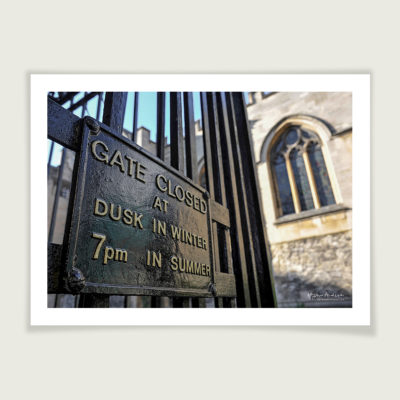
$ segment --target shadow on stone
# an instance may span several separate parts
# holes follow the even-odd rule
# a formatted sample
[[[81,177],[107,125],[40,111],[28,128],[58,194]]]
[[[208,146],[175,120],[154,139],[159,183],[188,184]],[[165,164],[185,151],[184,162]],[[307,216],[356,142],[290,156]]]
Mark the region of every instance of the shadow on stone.
[[[287,275],[275,275],[275,285],[278,304],[278,307],[283,308],[303,307],[310,308],[352,308],[352,294],[348,291],[336,285],[323,283],[316,281],[311,283],[295,273],[291,273]]]

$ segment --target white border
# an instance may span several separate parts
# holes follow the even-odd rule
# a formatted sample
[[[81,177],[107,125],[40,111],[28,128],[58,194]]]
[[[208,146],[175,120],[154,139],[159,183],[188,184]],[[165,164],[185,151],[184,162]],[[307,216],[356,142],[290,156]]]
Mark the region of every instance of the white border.
[[[31,325],[38,325],[370,325],[370,75],[286,75],[282,74],[270,75],[98,75],[36,75],[31,75],[31,279]],[[58,91],[262,91],[309,91],[328,92],[347,91],[353,93],[353,309],[318,308],[305,309],[57,309],[47,308],[47,182],[46,178],[47,130],[47,92]]]

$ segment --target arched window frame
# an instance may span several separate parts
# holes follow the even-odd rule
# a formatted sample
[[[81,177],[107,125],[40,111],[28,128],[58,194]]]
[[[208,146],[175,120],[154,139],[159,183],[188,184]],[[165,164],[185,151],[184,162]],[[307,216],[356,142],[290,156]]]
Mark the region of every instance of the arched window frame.
[[[295,115],[283,119],[269,132],[262,146],[260,156],[260,160],[266,162],[269,177],[271,194],[274,201],[275,218],[283,217],[282,209],[280,205],[279,194],[276,179],[271,167],[271,156],[272,150],[281,136],[291,128],[296,127],[312,132],[318,137],[325,164],[329,177],[332,190],[336,205],[342,204],[343,202],[334,169],[327,143],[331,138],[331,132],[326,124],[314,117],[303,115]],[[318,196],[316,192],[316,186],[307,152],[304,152],[303,157],[314,203],[314,210],[322,211],[332,206],[321,207]],[[289,179],[295,211],[293,216],[302,214],[306,212],[301,210],[296,186],[293,176],[289,176]],[[291,167],[287,166],[288,175],[290,175]]]

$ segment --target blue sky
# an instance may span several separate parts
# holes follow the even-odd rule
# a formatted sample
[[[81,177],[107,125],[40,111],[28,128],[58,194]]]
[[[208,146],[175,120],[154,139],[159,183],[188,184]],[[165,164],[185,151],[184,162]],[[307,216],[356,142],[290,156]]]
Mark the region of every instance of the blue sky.
[[[139,95],[139,99],[138,120],[137,127],[145,127],[151,131],[151,138],[154,142],[156,140],[157,118],[157,92],[141,92]],[[128,96],[124,122],[124,128],[132,132],[133,122],[134,93],[130,92]],[[199,92],[193,92],[194,106],[194,116],[195,120],[199,120],[201,117],[200,96]],[[166,109],[165,134],[169,142],[170,133],[169,130],[169,93],[166,94]]]
[[[153,141],[156,141],[157,116],[157,97],[156,92],[140,92],[138,104],[138,120],[137,127],[145,127],[150,130],[150,136]],[[129,92],[128,94],[124,122],[124,128],[131,132],[133,127],[134,92]],[[96,118],[96,115],[99,95],[88,101],[87,110],[82,116],[82,106],[74,111],[74,114],[80,117],[89,116]],[[194,116],[195,120],[201,119],[200,92],[193,92],[194,108]],[[169,93],[166,94],[166,100],[165,134],[168,142],[170,136],[169,103]],[[54,147],[51,165],[58,166],[61,161],[62,147],[56,143]],[[74,104],[84,96],[84,91],[75,96]],[[103,101],[101,105],[100,120],[102,119],[102,115],[104,104],[104,93],[103,95]],[[51,142],[48,139],[48,157],[49,155]],[[64,105],[67,109],[70,105],[70,101]],[[249,94],[245,92],[246,102]]]

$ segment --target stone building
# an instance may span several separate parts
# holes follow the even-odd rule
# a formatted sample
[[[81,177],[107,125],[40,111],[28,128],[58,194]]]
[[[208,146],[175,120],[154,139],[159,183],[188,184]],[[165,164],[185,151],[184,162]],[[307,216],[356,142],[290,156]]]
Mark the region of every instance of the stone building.
[[[247,110],[252,133],[254,152],[272,260],[278,304],[282,307],[351,307],[352,291],[352,93],[276,93],[250,92]]]
[[[75,153],[69,150],[65,149],[65,161],[62,173],[62,180],[60,183],[60,195],[59,195],[55,221],[53,229],[53,234],[51,240],[52,243],[61,244],[63,240],[65,223],[66,223],[68,205],[70,193],[73,169],[75,157]],[[50,166],[48,170],[47,189],[47,221],[48,231],[50,230],[50,226],[54,209],[54,205],[57,188],[58,178],[60,170],[60,166]]]

